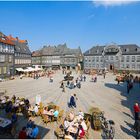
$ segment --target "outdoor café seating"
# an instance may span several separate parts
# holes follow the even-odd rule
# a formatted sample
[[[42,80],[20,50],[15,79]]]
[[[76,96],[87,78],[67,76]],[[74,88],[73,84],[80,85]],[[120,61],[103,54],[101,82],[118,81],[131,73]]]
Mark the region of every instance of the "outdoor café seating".
[[[67,113],[67,115],[64,120],[62,120],[60,125],[58,126],[54,132],[54,133],[58,139],[61,138],[66,139],[70,138],[75,139],[81,138],[80,133],[79,133],[81,129],[80,127],[82,127],[83,131],[84,129],[85,134],[83,138],[85,137],[86,139],[88,136],[88,131],[90,127],[90,121],[86,120],[84,120],[84,116],[80,116],[82,115],[80,114],[77,115],[72,112],[68,112],[70,113]]]

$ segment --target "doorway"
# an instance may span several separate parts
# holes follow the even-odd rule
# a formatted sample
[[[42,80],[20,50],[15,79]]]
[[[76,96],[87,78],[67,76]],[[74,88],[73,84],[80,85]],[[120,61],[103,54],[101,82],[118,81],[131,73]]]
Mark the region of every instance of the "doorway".
[[[110,70],[113,70],[113,65],[110,64]]]

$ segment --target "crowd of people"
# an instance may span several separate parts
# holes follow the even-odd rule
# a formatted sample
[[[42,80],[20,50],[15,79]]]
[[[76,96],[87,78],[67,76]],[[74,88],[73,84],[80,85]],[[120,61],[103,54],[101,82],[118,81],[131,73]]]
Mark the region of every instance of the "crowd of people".
[[[86,138],[86,136],[88,132],[90,125],[90,120],[88,119],[85,120],[84,118],[84,114],[81,110],[76,114],[73,112],[72,111],[68,113],[64,120],[63,119],[63,123],[60,126],[60,127],[64,132],[64,139],[81,139]]]
[[[18,139],[34,139],[39,138],[39,129],[37,125],[36,126],[32,120],[29,120],[27,124],[27,125],[22,127],[22,130],[20,130],[18,135]]]

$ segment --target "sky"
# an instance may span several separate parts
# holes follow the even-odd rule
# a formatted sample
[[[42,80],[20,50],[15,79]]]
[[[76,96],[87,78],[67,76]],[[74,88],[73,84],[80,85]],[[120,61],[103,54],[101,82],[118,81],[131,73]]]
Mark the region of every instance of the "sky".
[[[6,35],[10,34],[14,36],[24,40],[28,40],[31,51],[39,49],[45,45],[55,45],[62,44],[66,43],[68,47],[72,48],[76,48],[80,46],[83,52],[89,49],[93,46],[100,45],[104,45],[112,43],[123,44],[136,44],[140,46],[140,1],[116,1],[118,0],[111,1],[105,0],[103,1],[41,1],[43,2],[35,1],[26,1],[22,2],[18,1],[10,2],[11,1],[4,2],[0,1],[0,31]]]

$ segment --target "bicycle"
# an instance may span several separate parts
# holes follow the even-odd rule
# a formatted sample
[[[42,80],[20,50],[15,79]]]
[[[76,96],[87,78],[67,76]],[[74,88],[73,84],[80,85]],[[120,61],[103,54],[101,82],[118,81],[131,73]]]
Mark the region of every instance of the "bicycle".
[[[113,120],[108,120],[105,118],[103,113],[102,112],[100,116],[98,117],[100,117],[102,132],[102,137],[105,139],[113,139],[115,135],[115,130],[114,126],[115,124]]]

